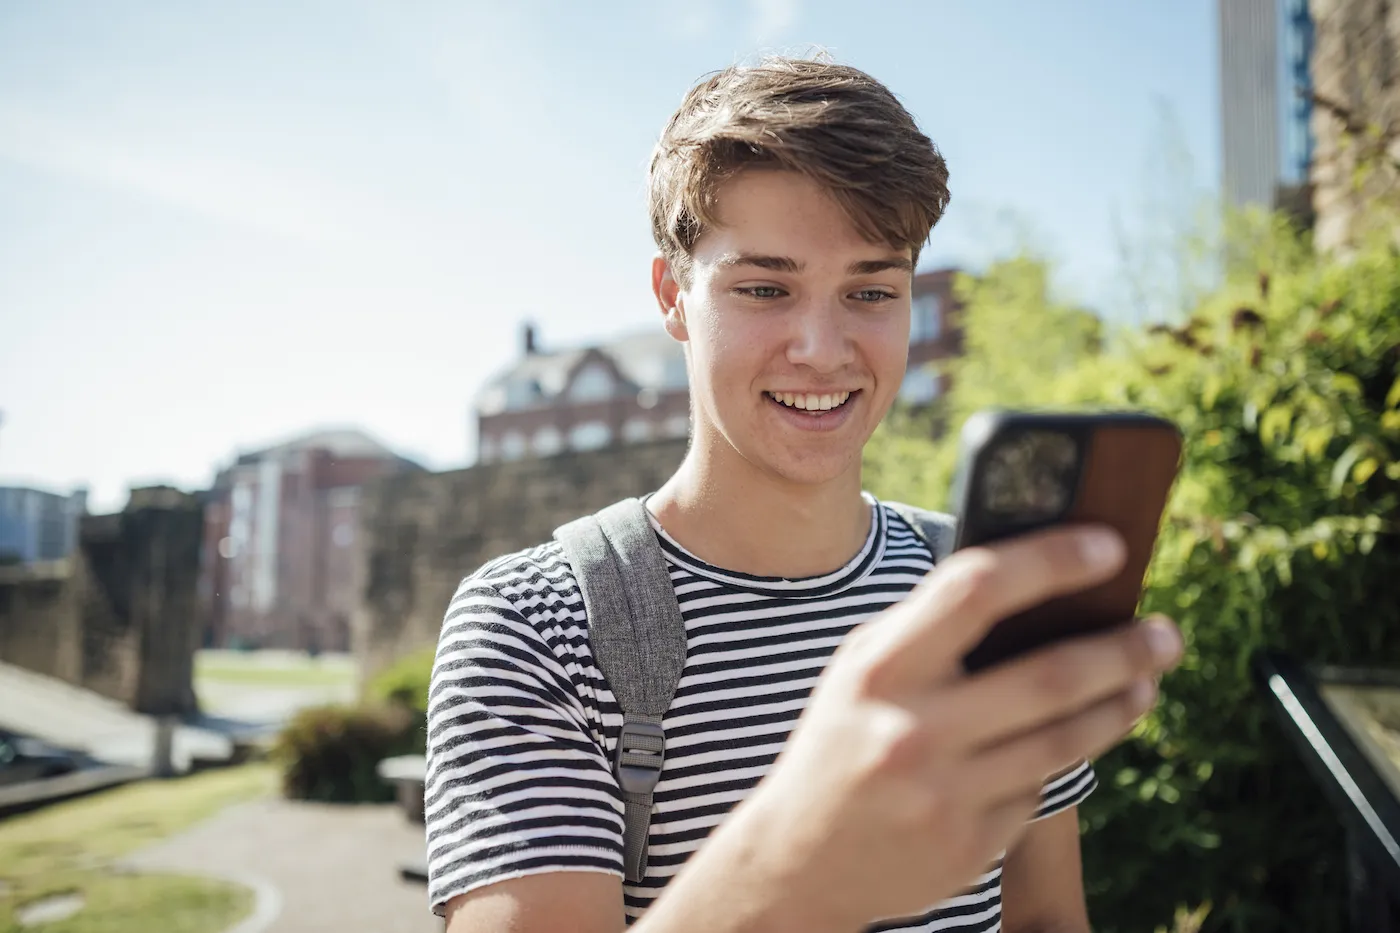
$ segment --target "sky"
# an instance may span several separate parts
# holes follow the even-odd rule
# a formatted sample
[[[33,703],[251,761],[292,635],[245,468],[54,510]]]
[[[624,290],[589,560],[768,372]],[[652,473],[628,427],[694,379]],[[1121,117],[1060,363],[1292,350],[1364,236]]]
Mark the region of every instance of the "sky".
[[[652,245],[643,202],[645,165],[659,131],[688,88],[706,73],[766,52],[826,51],[877,76],[898,95],[949,161],[952,198],[920,265],[979,268],[1027,240],[1053,260],[1060,292],[1112,316],[1121,310],[1119,230],[1149,230],[1157,204],[1182,189],[1162,157],[1169,142],[1189,155],[1189,183],[1209,191],[1220,174],[1215,19],[1211,0],[866,0],[511,0],[240,0],[19,0],[0,4],[0,484],[90,490],[94,510],[120,509],[129,486],[163,482],[197,490],[237,455],[321,427],[357,427],[432,469],[458,468],[473,460],[472,401],[485,380],[519,356],[521,323],[534,320],[546,350],[660,325],[648,284]]]

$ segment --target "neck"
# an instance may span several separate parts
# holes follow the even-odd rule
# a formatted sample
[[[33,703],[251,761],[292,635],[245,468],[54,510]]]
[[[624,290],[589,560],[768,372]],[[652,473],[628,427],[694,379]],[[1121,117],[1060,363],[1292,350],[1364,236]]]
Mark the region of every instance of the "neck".
[[[650,509],[670,535],[697,557],[715,566],[752,575],[793,578],[816,576],[839,569],[859,552],[870,532],[871,512],[862,494],[859,464],[838,478],[822,484],[799,484],[760,471],[731,450],[728,458],[699,443],[693,445],[682,466],[649,501]]]

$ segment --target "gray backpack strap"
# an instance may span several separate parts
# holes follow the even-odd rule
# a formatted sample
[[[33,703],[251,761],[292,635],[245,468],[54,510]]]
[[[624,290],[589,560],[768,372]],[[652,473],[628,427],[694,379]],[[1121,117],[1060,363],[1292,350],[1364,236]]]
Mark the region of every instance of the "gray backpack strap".
[[[957,520],[952,516],[944,513],[928,511],[902,503],[884,500],[884,504],[888,506],[904,519],[931,550],[935,563],[942,561],[952,552],[956,540]]]
[[[687,645],[684,624],[665,560],[641,500],[630,498],[558,528],[554,537],[561,542],[582,594],[593,655],[622,709],[623,725],[612,767],[624,797],[626,880],[638,884],[645,875],[653,795],[664,762],[665,740],[661,722],[674,697],[685,662]]]

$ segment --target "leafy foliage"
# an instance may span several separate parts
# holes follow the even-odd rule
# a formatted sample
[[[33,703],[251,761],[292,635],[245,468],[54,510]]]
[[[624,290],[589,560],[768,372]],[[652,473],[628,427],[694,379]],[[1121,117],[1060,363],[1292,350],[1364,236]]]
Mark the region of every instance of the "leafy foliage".
[[[1181,425],[1187,440],[1183,472],[1174,491],[1142,609],[1176,617],[1188,646],[1181,668],[1163,680],[1161,703],[1129,739],[1096,762],[1102,786],[1082,807],[1086,883],[1096,928],[1107,933],[1168,929],[1190,913],[1205,931],[1343,930],[1347,920],[1344,851],[1339,825],[1250,680],[1249,658],[1266,645],[1312,662],[1400,667],[1400,606],[1392,583],[1400,572],[1400,261],[1383,243],[1369,247],[1344,264],[1316,258],[1279,223],[1267,220],[1234,232],[1227,280],[1182,322],[1103,334],[1046,298],[1044,265],[1025,257],[1001,264],[964,289],[967,358],[956,364],[943,418],[952,430],[935,441],[903,415],[886,426],[868,450],[870,488],[883,496],[942,506],[960,422],[980,406],[1133,407],[1165,414]]]
[[[436,647],[431,645],[401,658],[374,678],[367,687],[367,697],[371,702],[399,707],[410,711],[415,724],[412,753],[426,754],[427,707]]]
[[[270,757],[280,767],[283,793],[287,798],[337,803],[385,802],[393,799],[393,788],[378,777],[377,766],[382,759],[417,752],[422,728],[411,710],[396,706],[328,706],[302,710],[287,724],[274,743]]]

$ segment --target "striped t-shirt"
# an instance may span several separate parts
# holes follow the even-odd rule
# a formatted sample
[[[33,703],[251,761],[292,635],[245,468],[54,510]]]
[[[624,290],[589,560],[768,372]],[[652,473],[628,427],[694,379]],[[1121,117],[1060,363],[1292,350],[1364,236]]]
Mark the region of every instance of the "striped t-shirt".
[[[496,559],[462,582],[445,615],[430,697],[426,808],[431,904],[439,914],[448,899],[493,882],[552,870],[599,871],[623,877],[623,803],[610,766],[623,719],[612,692],[593,660],[580,590],[557,542]],[[666,756],[655,794],[647,869],[642,883],[623,885],[628,924],[638,918],[709,834],[767,773],[793,727],[827,661],[848,631],[903,598],[933,566],[930,551],[898,514],[869,497],[874,519],[864,547],[844,567],[822,576],[799,579],[757,577],[713,567],[686,551],[656,525],[687,631],[687,659],[674,701],[664,719]],[[924,915],[879,925],[887,931],[995,931],[1001,926],[1000,859],[964,893],[931,907]],[[1097,778],[1087,763],[1046,784],[1037,819],[1073,806],[1093,791]]]

